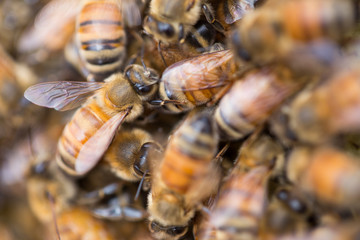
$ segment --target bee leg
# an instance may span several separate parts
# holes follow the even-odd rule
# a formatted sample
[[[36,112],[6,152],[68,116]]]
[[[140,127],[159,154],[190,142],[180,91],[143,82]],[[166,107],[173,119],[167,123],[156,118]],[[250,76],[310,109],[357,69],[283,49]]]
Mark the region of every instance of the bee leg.
[[[205,105],[208,107],[212,106],[213,105],[221,99],[227,92],[230,88],[231,88],[232,84],[228,84],[227,86],[222,89],[222,90],[215,94],[214,98],[209,102]]]
[[[109,206],[95,208],[91,210],[92,212],[95,216],[103,219],[112,220],[116,221],[116,220],[137,221],[144,220],[147,216],[147,212],[143,209],[139,207],[128,205],[124,206],[120,205],[120,202],[116,201],[117,202],[110,203]],[[116,200],[118,199],[113,199]]]
[[[84,194],[78,198],[77,203],[81,205],[89,205],[94,204],[100,201],[106,197],[109,196],[113,195],[121,190],[122,186],[122,184],[118,183],[112,183],[114,184],[110,184],[100,189],[90,192]]]
[[[180,101],[176,100],[153,100],[149,102],[151,105],[158,106],[162,106],[166,104],[176,104],[183,105],[184,103]]]
[[[202,4],[202,10],[204,14],[207,21],[212,24],[214,28],[220,32],[225,32],[225,30],[221,23],[216,20],[212,9],[208,4]]]
[[[61,238],[60,239],[60,234],[56,218],[55,204],[55,200],[52,194],[48,191],[46,191],[46,194],[49,200],[51,207],[52,216],[56,232],[57,236],[57,239],[60,240]]]
[[[221,163],[223,159],[223,157],[222,157],[228,149],[230,145],[230,143],[226,143],[226,144],[218,153],[215,158],[215,162]]]

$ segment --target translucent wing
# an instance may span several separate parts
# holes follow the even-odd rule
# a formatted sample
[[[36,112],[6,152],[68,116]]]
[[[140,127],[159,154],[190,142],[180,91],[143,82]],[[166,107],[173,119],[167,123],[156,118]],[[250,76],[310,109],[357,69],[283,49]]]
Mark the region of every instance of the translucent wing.
[[[140,6],[138,4],[136,0],[122,0],[121,3],[121,7],[123,19],[128,27],[133,27],[140,26],[142,21],[141,16]]]
[[[64,111],[69,110],[75,108],[79,106],[90,96],[97,90],[101,88],[104,83],[98,82],[81,82],[59,81],[54,82],[47,82],[34,85],[30,87],[25,91],[24,95],[26,99],[35,104],[41,106],[55,109],[59,111]]]
[[[114,136],[118,128],[121,124],[129,112],[129,111],[124,111],[120,112],[113,117],[104,124],[84,145],[81,149],[75,163],[75,171],[81,175],[85,174],[89,171],[100,161],[103,155],[108,148],[111,143]]]
[[[234,69],[233,56],[232,52],[228,50],[224,50],[198,56],[178,62],[168,67],[164,72],[161,79],[167,89],[171,89],[175,91],[195,91],[223,87],[233,82],[232,76]]]
[[[33,27],[24,32],[19,41],[19,50],[23,52],[28,52],[44,48],[56,51],[62,49],[70,38],[75,29],[75,24],[76,16],[79,12],[81,7],[81,1],[69,0],[52,0],[42,9],[36,17]]]
[[[229,10],[225,12],[225,21],[227,24],[231,24],[242,18],[245,14],[254,9],[254,3],[258,0],[227,0],[225,1],[224,2],[224,6]]]

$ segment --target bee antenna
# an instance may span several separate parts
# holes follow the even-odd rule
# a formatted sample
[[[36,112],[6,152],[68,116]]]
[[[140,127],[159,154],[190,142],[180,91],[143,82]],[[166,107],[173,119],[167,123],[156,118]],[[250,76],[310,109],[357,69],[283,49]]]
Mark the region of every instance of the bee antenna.
[[[146,170],[143,175],[140,182],[134,199],[136,201],[138,199],[142,185],[143,185],[145,177],[148,172],[148,170]]]
[[[158,51],[160,55],[165,67],[167,68],[168,66],[166,62],[162,53],[161,46],[161,40],[160,42],[159,40],[158,44],[157,48],[158,46]]]
[[[51,207],[52,216],[56,232],[57,236],[57,239],[60,240],[61,240],[60,234],[56,218],[55,205],[55,200],[51,193],[48,191],[46,191],[46,194],[49,200]]]

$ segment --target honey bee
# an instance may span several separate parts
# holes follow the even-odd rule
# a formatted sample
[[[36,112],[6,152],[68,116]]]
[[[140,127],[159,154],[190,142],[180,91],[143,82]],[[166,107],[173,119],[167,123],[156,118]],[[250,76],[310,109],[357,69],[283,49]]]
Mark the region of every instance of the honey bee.
[[[186,111],[198,106],[205,104],[211,101],[215,101],[225,92],[229,89],[235,77],[237,67],[233,61],[233,55],[229,49],[221,51],[210,53],[184,60],[174,64],[167,68],[162,75],[159,87],[159,94],[162,101],[155,102],[162,105],[166,111],[177,113]]]
[[[275,119],[272,124],[275,131],[292,141],[297,141],[309,143],[322,143],[330,141],[335,136],[348,133],[356,133],[359,129],[359,109],[360,97],[359,99],[360,86],[358,82],[359,71],[356,66],[356,62],[342,60],[347,63],[344,65],[340,64],[339,68],[333,69],[333,73],[327,73],[323,80],[299,93],[289,104],[283,106],[278,114],[277,118],[284,123],[278,124]],[[338,94],[339,89],[341,89],[341,94]]]
[[[309,0],[302,1],[293,0],[289,1],[269,1],[269,4],[266,3],[251,14],[246,15],[237,25],[231,36],[231,41],[234,47],[235,55],[245,61],[252,61],[261,64],[267,63],[286,56],[290,54],[297,45],[305,44],[322,39],[329,39],[337,42],[343,39],[349,32],[355,28],[358,16],[354,10],[358,8],[357,4],[354,1],[320,0],[315,1]]]
[[[253,11],[255,2],[257,2],[257,0],[223,0],[225,1],[220,1],[219,5],[217,8],[217,14],[219,22],[227,29],[234,23],[243,18],[245,14],[246,14]]]
[[[265,166],[258,166],[245,173],[238,168],[234,168],[221,189],[216,203],[210,214],[209,227],[199,239],[203,240],[208,239],[215,239],[219,240],[226,239],[258,239],[260,222],[265,210],[266,195],[265,186],[266,181],[269,174],[269,168]]]
[[[199,113],[192,112],[170,138],[169,143],[165,151],[163,159],[154,175],[151,191],[148,198],[149,225],[150,231],[156,239],[181,239],[188,234],[192,235],[191,222],[197,205],[217,189],[219,177],[219,173],[213,160],[217,149],[217,134],[215,126],[212,122],[209,112],[204,111]]]
[[[302,84],[302,80],[294,81],[294,77],[289,69],[280,66],[272,68],[266,67],[260,69],[256,69],[246,74],[241,81],[237,81],[221,100],[215,112],[215,120],[220,132],[220,136],[224,139],[233,140],[242,138],[255,130],[259,126],[266,121],[273,111],[279,107],[283,101],[296,92]]]
[[[58,145],[57,164],[70,175],[80,176],[85,174],[95,166],[108,148],[118,128],[123,121],[131,121],[141,115],[144,109],[143,103],[150,100],[157,91],[157,78],[153,78],[152,74],[146,78],[142,78],[143,74],[139,73],[130,74],[137,69],[130,66],[126,69],[124,74],[114,74],[107,78],[105,83],[99,82],[51,82],[38,84],[31,87],[25,92],[25,97],[38,105],[56,109],[57,110],[67,110],[79,106],[85,101],[87,97],[91,96],[82,107],[77,110],[70,121],[65,127],[59,141]]]
[[[309,201],[306,195],[296,189],[292,186],[282,186],[275,191],[262,220],[261,231],[262,239],[273,239],[277,236],[287,235],[291,233],[304,232],[308,231],[312,228],[317,226],[313,203]]]
[[[56,220],[57,230],[60,238],[64,240],[86,239],[91,240],[101,239],[108,240],[112,240],[116,239],[113,234],[110,230],[105,223],[100,220],[95,218],[87,211],[78,207],[73,208],[69,209],[58,215]],[[54,236],[55,230],[51,226],[47,233],[50,240],[50,236]]]
[[[358,187],[360,179],[360,167],[358,159],[351,156],[339,150],[332,147],[323,146],[314,149],[303,147],[295,148],[287,160],[286,169],[286,173],[289,180],[295,184],[295,186],[308,193],[316,197],[317,200],[323,203],[342,208],[350,207],[357,208],[359,207],[358,200],[360,196],[360,192]]]
[[[54,0],[49,3],[40,13],[36,19],[34,28],[30,29],[28,34],[25,35],[20,42],[20,49],[30,50],[45,47],[49,52],[63,49],[66,44],[65,55],[69,62],[73,64],[88,80],[94,80],[101,81],[113,73],[118,71],[123,65],[126,55],[126,51],[127,37],[125,29],[125,21],[128,26],[137,26],[141,24],[141,13],[139,1],[125,0],[102,0],[62,1]],[[72,43],[69,38],[75,32]]]
[[[224,29],[219,22],[215,19],[212,7],[204,0],[185,1],[179,0],[153,0],[150,4],[150,10],[149,15],[145,17],[143,25],[146,32],[154,36],[156,40],[167,44],[172,43],[184,42],[187,33],[193,31],[193,27],[198,21],[201,15],[201,11],[203,12],[208,22],[221,31]]]

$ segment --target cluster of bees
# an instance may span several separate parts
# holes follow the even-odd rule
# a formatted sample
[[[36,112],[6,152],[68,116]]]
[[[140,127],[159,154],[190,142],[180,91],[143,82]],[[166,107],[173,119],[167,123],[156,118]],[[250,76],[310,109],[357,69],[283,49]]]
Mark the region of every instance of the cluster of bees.
[[[26,21],[21,21],[9,42],[0,36],[3,45],[0,50],[0,154],[0,194],[0,234],[7,239],[197,239],[201,240],[260,239],[357,239],[360,235],[359,213],[360,209],[360,82],[358,29],[360,2],[355,0],[53,0],[47,1],[11,1],[31,9],[34,4],[38,6]],[[19,217],[24,220],[10,220],[15,213],[10,207],[24,209]],[[17,205],[18,199],[25,190],[26,198]],[[71,113],[60,113],[47,108]]]

